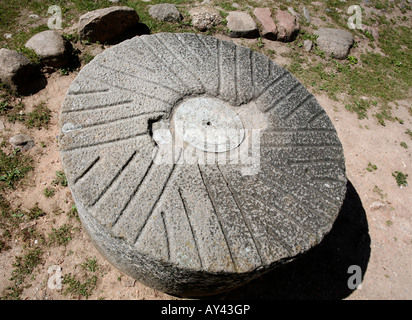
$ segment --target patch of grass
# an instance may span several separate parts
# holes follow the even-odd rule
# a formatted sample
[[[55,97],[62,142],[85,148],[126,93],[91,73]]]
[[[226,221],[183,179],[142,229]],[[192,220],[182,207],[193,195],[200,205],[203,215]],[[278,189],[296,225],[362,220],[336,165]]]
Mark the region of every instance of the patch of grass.
[[[45,102],[42,102],[34,107],[34,110],[26,115],[25,120],[25,124],[27,128],[34,128],[38,129],[47,128],[50,122],[51,116],[51,110],[47,107]]]
[[[373,189],[373,192],[377,193],[380,197],[382,199],[384,199],[387,195],[388,194],[384,194],[383,190],[379,188],[379,187],[375,185]]]
[[[31,220],[35,220],[47,214],[40,208],[39,207],[37,202],[34,207],[29,210],[26,214],[27,217]]]
[[[66,187],[68,184],[67,179],[64,173],[65,172],[60,171],[56,171],[56,174],[57,178],[52,181],[52,185],[55,186],[60,185],[64,187]]]
[[[367,101],[363,100],[355,100],[353,104],[349,104],[345,105],[345,108],[349,111],[357,114],[358,115],[358,119],[362,119],[367,118],[367,111],[369,107],[369,103]]]
[[[32,160],[27,156],[22,154],[19,149],[15,149],[12,153],[8,154],[1,150],[0,151],[0,190],[4,190],[6,188],[14,189],[17,183],[26,176],[27,173],[33,169],[31,165]]]
[[[412,131],[409,129],[408,128],[405,132],[406,134],[410,136],[411,140],[412,138]]]
[[[235,11],[238,9],[231,4],[234,2],[223,0],[224,1],[219,0],[218,1],[214,1],[214,4],[220,7],[224,10],[229,11]]]
[[[367,167],[366,170],[370,172],[377,170],[377,166],[369,162]]]
[[[43,194],[46,198],[50,198],[54,196],[55,192],[55,190],[51,188],[46,187],[43,192]]]
[[[408,174],[405,174],[399,171],[394,171],[396,172],[392,173],[392,176],[395,177],[396,182],[399,187],[404,187],[408,186],[407,181]]]
[[[77,221],[81,221],[80,220],[76,206],[76,205],[73,204],[71,208],[67,213],[68,218],[71,219],[73,218],[77,220]]]
[[[58,229],[52,228],[52,232],[48,235],[48,244],[51,245],[58,246],[67,245],[68,243],[71,239],[72,226],[70,225],[64,224]]]
[[[88,53],[84,53],[83,55],[82,53],[81,60],[86,64],[87,64],[94,59],[94,56],[92,54]]]
[[[81,266],[84,270],[87,270],[92,272],[96,272],[98,268],[97,260],[96,257],[94,257],[86,260]]]
[[[62,293],[64,296],[69,294],[73,297],[85,297],[87,300],[97,286],[97,282],[98,278],[94,275],[90,277],[86,278],[85,282],[81,282],[77,277],[70,275],[72,274],[68,274],[63,276],[62,283],[65,287]]]
[[[408,145],[404,142],[401,142],[400,145],[401,146],[406,149],[408,149]]]
[[[23,290],[24,282],[27,276],[31,275],[33,272],[42,261],[42,250],[38,248],[32,249],[26,249],[23,255],[15,257],[15,261],[12,265],[14,269],[12,271],[10,280],[14,282],[12,286],[7,287],[3,293],[2,300],[20,300],[20,296]]]

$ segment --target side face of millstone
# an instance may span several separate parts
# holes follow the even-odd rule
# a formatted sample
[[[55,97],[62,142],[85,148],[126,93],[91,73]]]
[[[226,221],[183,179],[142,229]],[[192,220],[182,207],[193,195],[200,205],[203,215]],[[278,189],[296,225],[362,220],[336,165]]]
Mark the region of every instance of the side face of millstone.
[[[62,162],[81,220],[94,243],[108,260],[124,272],[147,285],[168,293],[183,296],[209,295],[231,289],[294,258],[319,243],[330,230],[340,210],[346,191],[345,167],[342,147],[331,121],[313,96],[287,71],[262,55],[240,46],[211,37],[192,34],[170,34],[164,33],[133,38],[105,51],[84,67],[69,88],[61,110],[59,139]],[[200,135],[211,130],[217,138],[213,126],[236,130],[224,135],[225,140],[234,137],[236,143],[226,146],[218,141],[199,141]],[[187,109],[194,104],[197,114],[192,119]],[[214,142],[217,146],[216,152],[209,151]],[[189,162],[189,154],[195,154],[195,161]],[[251,158],[238,156],[245,151]]]

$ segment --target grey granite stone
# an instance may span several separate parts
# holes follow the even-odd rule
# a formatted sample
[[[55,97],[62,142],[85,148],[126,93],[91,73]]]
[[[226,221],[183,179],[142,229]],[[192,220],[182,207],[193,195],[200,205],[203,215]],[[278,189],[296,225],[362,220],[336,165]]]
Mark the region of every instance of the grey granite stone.
[[[160,33],[133,38],[106,50],[82,69],[69,88],[61,109],[59,143],[62,162],[82,223],[96,246],[109,261],[131,277],[147,285],[168,293],[180,296],[200,296],[223,292],[240,285],[293,259],[318,244],[330,230],[340,210],[346,191],[345,166],[342,147],[331,121],[313,96],[288,72],[263,55],[232,43],[201,35]],[[223,145],[215,139],[221,129]],[[228,139],[237,143],[226,143]]]
[[[171,22],[183,20],[183,16],[174,4],[164,3],[162,4],[153,5],[149,10],[149,14],[154,18],[161,21],[167,21]]]
[[[136,11],[132,8],[124,6],[113,6],[106,8],[100,9],[88,12],[79,18],[78,31],[81,38],[95,42],[97,41],[102,42],[110,41],[119,36],[134,26],[139,22],[139,17]]]
[[[241,38],[239,37],[248,38],[255,38],[259,36],[259,31],[257,25],[253,19],[248,13],[239,11],[231,11],[227,17],[227,27],[229,30],[229,36],[233,38]]]
[[[27,135],[23,134],[19,134],[14,136],[9,139],[9,143],[15,148],[19,148],[21,150],[26,151],[30,149],[35,145],[31,137]]]
[[[221,23],[222,19],[218,10],[209,7],[205,7],[201,6],[203,7],[197,7],[193,8],[189,11],[192,21],[193,26],[197,29],[201,31],[205,31]]]
[[[354,38],[352,34],[348,31],[330,28],[320,28],[314,31],[314,34],[319,36],[316,41],[319,49],[324,51],[327,56],[332,57],[338,59],[346,59],[353,44]]]
[[[19,93],[23,93],[24,94],[30,91],[30,87],[35,78],[37,78],[39,74],[39,71],[35,64],[30,61],[25,55],[17,51],[4,48],[0,48],[0,80],[9,86],[13,90]]]
[[[68,41],[62,36],[54,30],[46,30],[35,35],[28,40],[25,45],[28,48],[34,50],[41,60],[43,64],[57,68],[63,67],[67,65],[70,61],[71,54],[73,49],[69,41]]]

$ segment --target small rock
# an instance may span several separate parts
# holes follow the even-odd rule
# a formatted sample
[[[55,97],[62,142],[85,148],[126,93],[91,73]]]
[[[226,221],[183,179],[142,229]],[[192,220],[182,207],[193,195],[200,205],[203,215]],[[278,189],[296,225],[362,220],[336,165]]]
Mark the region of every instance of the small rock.
[[[286,11],[279,10],[276,15],[276,20],[278,21],[277,28],[278,26],[278,31],[277,40],[279,41],[288,42],[293,41],[296,37],[300,29],[300,25],[295,16]]]
[[[190,10],[189,13],[192,19],[192,23],[195,28],[201,31],[205,31],[216,25],[220,24],[222,21],[222,19],[218,10],[208,7],[197,7]]]
[[[249,38],[255,38],[259,36],[258,28],[255,22],[251,16],[247,12],[231,11],[227,17],[227,26],[229,30],[229,36],[232,38],[242,38],[240,37]]]
[[[9,139],[9,143],[15,148],[19,148],[21,150],[26,151],[30,149],[35,145],[33,141],[30,136],[23,134],[19,134],[14,136]]]
[[[0,119],[0,131],[2,131],[6,128],[5,127],[2,121]]]
[[[385,207],[385,204],[382,203],[378,201],[375,201],[377,202],[373,202],[370,206],[370,209],[373,210],[377,210],[383,207]]]
[[[303,14],[307,22],[310,23],[311,21],[311,19],[309,9],[308,9],[305,7],[303,7]]]
[[[19,52],[13,50],[2,48],[0,51],[0,80],[9,86],[13,90],[17,92],[22,94],[27,93],[30,89],[31,80],[38,76],[38,70],[37,66],[30,61],[25,55]]]
[[[304,50],[307,52],[311,51],[313,44],[314,43],[310,40],[306,39],[305,41],[304,39],[303,46]]]
[[[54,30],[48,30],[39,33],[30,38],[25,45],[26,47],[35,51],[35,52],[40,58],[43,64],[53,67],[58,68],[66,66],[70,62],[70,58],[72,50],[73,49],[69,41],[68,41],[62,36]]]
[[[35,19],[39,19],[39,15],[35,14],[31,14],[30,13],[29,18]]]
[[[167,21],[172,22],[176,21],[180,21],[184,18],[180,12],[174,4],[164,3],[162,4],[153,5],[149,10],[149,14],[154,18],[161,21]]]
[[[12,38],[12,34],[11,33],[8,33],[4,34],[4,37],[7,39],[11,39]]]
[[[327,56],[332,57],[338,59],[346,59],[352,46],[354,41],[354,37],[351,33],[344,30],[335,29],[331,28],[320,28],[313,33],[318,36],[317,41],[317,45],[319,49],[324,51]]]
[[[255,8],[253,12],[256,17],[259,21],[262,26],[262,30],[261,35],[265,38],[272,40],[276,40],[277,38],[277,27],[272,18],[272,16],[270,8]]]
[[[91,11],[83,15],[79,18],[78,33],[82,39],[85,39],[94,42],[98,41],[103,42],[109,41],[121,35],[134,26],[139,22],[139,17],[136,11],[130,7],[120,6],[114,6],[106,8]]]

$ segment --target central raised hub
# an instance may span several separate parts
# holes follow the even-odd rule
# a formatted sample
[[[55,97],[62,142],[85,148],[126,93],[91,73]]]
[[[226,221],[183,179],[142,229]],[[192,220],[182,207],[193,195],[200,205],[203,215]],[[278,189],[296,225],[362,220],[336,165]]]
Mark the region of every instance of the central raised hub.
[[[245,136],[243,124],[238,114],[226,103],[218,99],[206,97],[195,97],[187,100],[177,107],[173,120],[176,137],[198,149],[208,152],[226,152],[236,148],[241,144]]]

